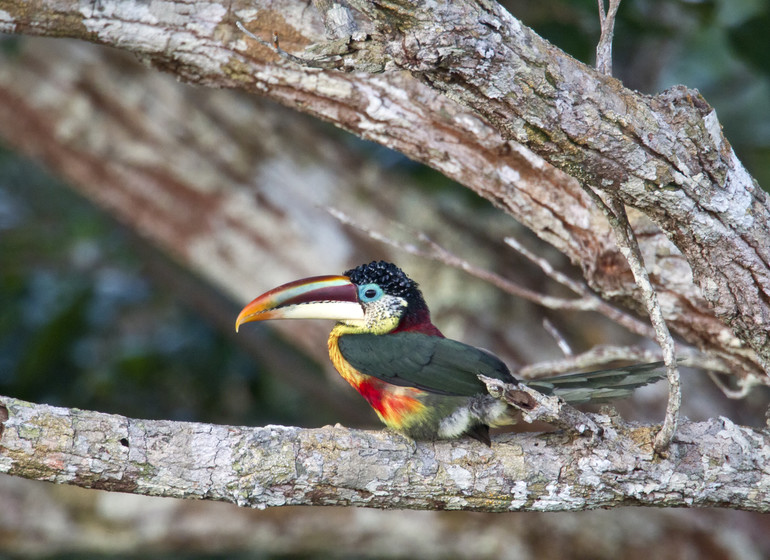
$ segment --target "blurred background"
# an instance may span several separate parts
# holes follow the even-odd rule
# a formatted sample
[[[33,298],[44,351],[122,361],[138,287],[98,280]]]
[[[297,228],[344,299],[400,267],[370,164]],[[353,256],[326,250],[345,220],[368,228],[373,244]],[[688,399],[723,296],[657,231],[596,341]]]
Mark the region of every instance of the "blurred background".
[[[311,427],[332,423],[379,429],[374,413],[331,370],[326,355],[327,324],[249,325],[236,337],[232,326],[241,304],[269,288],[303,276],[340,273],[351,266],[381,258],[395,261],[421,284],[436,322],[448,336],[494,350],[514,367],[561,356],[557,345],[541,326],[547,317],[578,352],[602,343],[645,344],[595,315],[549,311],[511,297],[456,270],[408,255],[337,221],[326,208],[331,205],[391,237],[409,239],[415,227],[460,256],[524,285],[554,295],[568,295],[501,242],[512,235],[562,270],[576,275],[566,260],[488,202],[405,157],[258,98],[235,92],[191,87],[145,67],[124,53],[76,41],[3,36],[0,44],[0,248],[0,393],[32,401],[140,417],[248,425],[287,424]],[[0,477],[0,557],[281,558],[285,557],[660,558],[762,558],[770,556],[770,528],[765,516],[720,510],[622,510],[568,514],[481,514],[322,508],[279,508],[267,511],[242,510],[230,505],[112,494]],[[716,110],[736,153],[763,187],[770,185],[770,63],[767,55],[770,8],[765,0],[639,0],[621,4],[614,41],[614,74],[630,87],[651,95],[679,82],[698,89]],[[591,64],[599,30],[595,1],[505,2],[515,16],[574,57]],[[701,372],[685,372],[685,415],[695,420],[722,414],[741,424],[764,426],[768,392],[757,389],[744,401],[728,401]],[[619,407],[630,420],[660,420],[664,409],[665,387],[655,385]]]

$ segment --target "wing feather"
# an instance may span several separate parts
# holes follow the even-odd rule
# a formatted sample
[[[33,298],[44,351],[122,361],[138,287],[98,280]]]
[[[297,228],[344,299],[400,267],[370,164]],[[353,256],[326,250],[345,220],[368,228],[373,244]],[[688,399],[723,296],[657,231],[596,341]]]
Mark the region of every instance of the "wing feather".
[[[636,389],[645,385],[656,382],[666,376],[665,364],[661,362],[639,364],[618,368],[582,373],[569,374],[543,379],[527,381],[527,385],[547,395],[556,395],[571,404],[578,404],[588,402],[602,402],[629,397]]]
[[[396,385],[414,387],[430,392],[443,395],[468,396],[486,393],[486,386],[476,377],[480,374],[511,383],[516,382],[504,363],[491,353],[457,341],[417,332],[403,332],[386,335],[360,334],[344,335],[339,338],[339,348],[344,358],[358,371]]]

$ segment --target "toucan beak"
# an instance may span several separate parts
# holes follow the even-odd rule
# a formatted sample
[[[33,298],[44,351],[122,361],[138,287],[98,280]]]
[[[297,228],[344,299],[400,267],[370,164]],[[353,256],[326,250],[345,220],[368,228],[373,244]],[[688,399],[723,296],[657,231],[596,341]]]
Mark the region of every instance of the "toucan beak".
[[[275,288],[256,298],[243,309],[237,317],[235,327],[237,332],[242,323],[272,319],[332,319],[340,321],[362,321],[364,317],[363,309],[358,300],[357,287],[345,276],[317,276],[288,283]]]

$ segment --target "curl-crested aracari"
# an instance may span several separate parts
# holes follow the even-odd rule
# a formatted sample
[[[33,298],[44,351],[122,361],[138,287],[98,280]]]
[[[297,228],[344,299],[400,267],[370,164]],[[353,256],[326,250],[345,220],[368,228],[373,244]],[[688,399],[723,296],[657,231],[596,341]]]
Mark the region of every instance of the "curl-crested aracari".
[[[518,383],[504,363],[491,353],[444,337],[431,321],[429,311],[418,285],[393,264],[379,260],[344,272],[344,276],[317,276],[284,284],[256,298],[241,311],[236,321],[236,330],[244,323],[269,319],[306,318],[333,319],[337,321],[328,340],[330,358],[338,372],[362,395],[388,427],[416,439],[446,439],[468,435],[490,445],[489,427],[514,424],[518,415],[514,408],[488,394],[478,374],[512,383]],[[659,363],[580,374],[571,374],[527,382],[529,386],[547,394],[555,394],[570,403],[597,402],[626,397],[636,388],[657,380],[666,374]]]

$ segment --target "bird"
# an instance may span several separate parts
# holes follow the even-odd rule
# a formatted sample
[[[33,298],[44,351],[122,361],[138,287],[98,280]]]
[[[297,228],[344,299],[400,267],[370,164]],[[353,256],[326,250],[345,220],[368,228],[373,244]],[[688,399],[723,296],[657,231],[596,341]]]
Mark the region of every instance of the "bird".
[[[489,394],[479,375],[514,384],[519,383],[502,360],[489,351],[447,338],[432,322],[429,310],[419,286],[396,265],[385,261],[372,261],[337,275],[315,276],[283,284],[257,297],[242,309],[236,320],[236,332],[244,323],[275,319],[331,319],[336,321],[328,340],[329,357],[337,371],[368,403],[387,427],[415,440],[454,439],[467,436],[491,446],[490,428],[515,424],[519,415],[515,408]],[[556,395],[571,404],[606,401],[627,397],[637,388],[661,379],[666,374],[662,362],[584,373],[574,373],[537,380],[527,380],[525,384],[547,395]]]

